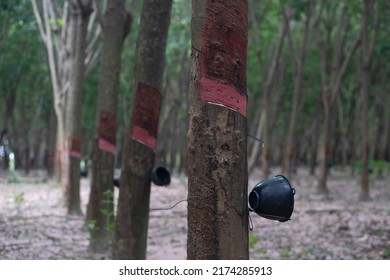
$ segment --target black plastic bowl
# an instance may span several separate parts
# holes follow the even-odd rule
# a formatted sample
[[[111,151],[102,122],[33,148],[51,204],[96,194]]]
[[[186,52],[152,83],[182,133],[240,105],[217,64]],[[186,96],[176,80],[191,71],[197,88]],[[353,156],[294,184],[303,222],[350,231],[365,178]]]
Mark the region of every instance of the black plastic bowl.
[[[294,199],[295,189],[291,187],[291,185],[287,178],[282,175],[278,175],[270,179],[265,180],[255,185],[255,186],[249,195],[249,204],[252,210],[260,216],[268,219],[275,220],[282,222],[288,221],[293,213],[294,203]]]
[[[151,179],[154,184],[158,186],[165,186],[169,185],[171,181],[171,177],[169,171],[165,168],[161,166],[154,168],[151,175]]]

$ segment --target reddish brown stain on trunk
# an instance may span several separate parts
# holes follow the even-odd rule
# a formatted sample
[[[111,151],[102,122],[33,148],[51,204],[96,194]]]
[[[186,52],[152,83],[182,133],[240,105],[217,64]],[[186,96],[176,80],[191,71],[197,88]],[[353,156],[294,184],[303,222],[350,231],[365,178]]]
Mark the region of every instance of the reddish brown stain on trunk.
[[[150,148],[154,150],[157,143],[157,139],[158,125],[161,103],[161,96],[160,92],[156,89],[150,86],[140,82],[138,85],[133,108],[132,125],[131,134],[131,138],[137,141],[142,143]]]
[[[102,150],[110,153],[114,155],[115,155],[116,149],[115,145],[116,143],[116,129],[117,123],[115,114],[109,111],[102,110],[100,113],[98,132],[98,148]]]
[[[81,158],[81,143],[80,138],[72,136],[70,137],[69,138],[69,155],[75,158]]]
[[[226,10],[226,4],[222,1],[209,2],[206,19],[207,20],[202,31],[205,39],[202,45],[202,52],[200,72],[201,76],[200,85],[200,92],[201,100],[207,102],[230,108],[246,116],[246,107],[247,103],[246,88],[246,66],[247,44],[247,21],[246,14],[236,11],[241,11],[246,10],[245,1],[237,1],[232,8]]]
[[[213,103],[220,106],[224,106],[240,113],[244,116],[246,116],[246,104],[247,100],[245,95],[241,95],[239,91],[235,87],[228,85],[222,83],[216,80],[205,78],[201,78],[200,82],[201,100],[206,102]]]

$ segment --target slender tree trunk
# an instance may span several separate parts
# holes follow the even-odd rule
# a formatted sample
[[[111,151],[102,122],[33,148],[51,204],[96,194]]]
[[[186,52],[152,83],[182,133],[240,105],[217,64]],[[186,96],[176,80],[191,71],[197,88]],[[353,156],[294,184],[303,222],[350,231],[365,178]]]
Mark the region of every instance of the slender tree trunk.
[[[318,21],[315,25],[315,32],[317,36],[318,44],[320,49],[321,63],[321,78],[322,96],[324,108],[324,120],[322,138],[322,146],[320,152],[320,168],[318,180],[318,191],[324,194],[328,194],[327,186],[328,164],[330,155],[332,154],[331,136],[332,118],[332,113],[335,106],[335,101],[341,89],[341,85],[348,66],[353,55],[357,49],[360,43],[360,34],[358,34],[348,51],[345,51],[345,42],[344,38],[345,34],[348,30],[348,23],[347,10],[348,0],[344,0],[342,4],[335,31],[334,42],[331,41],[331,37],[332,30],[327,28],[324,36],[318,28]],[[332,59],[330,59],[330,52],[332,55]],[[318,15],[322,13],[320,11]]]
[[[54,168],[56,153],[56,138],[57,124],[56,117],[53,106],[51,109],[50,116],[50,121],[48,135],[48,144],[47,151],[48,155],[47,162],[47,170],[49,177],[53,177],[55,168]]]
[[[130,137],[126,140],[125,151],[125,157],[123,163],[117,212],[113,250],[114,259],[146,259],[147,236],[149,215],[150,188],[151,186],[150,175],[153,167],[161,99],[162,81],[164,69],[166,42],[171,12],[172,0],[145,0],[143,4],[139,33],[137,40],[135,72],[135,80],[136,90],[133,107],[130,131]]]
[[[255,141],[249,161],[249,172],[252,172],[256,161],[256,157],[261,144],[262,145],[261,156],[261,178],[266,179],[269,174],[269,162],[271,147],[271,137],[269,120],[271,97],[272,92],[277,69],[283,46],[286,32],[288,25],[287,19],[282,26],[281,26],[277,44],[275,51],[272,56],[272,58],[265,82],[263,88],[263,96],[261,110],[260,121],[257,128],[256,135],[258,139],[262,138],[262,143]],[[257,50],[259,63],[261,63],[260,48],[258,40],[256,40],[256,48]],[[252,15],[252,21],[254,25],[258,27],[259,25],[256,20],[253,12]]]
[[[67,134],[66,145],[66,150],[68,154],[65,156],[66,172],[66,183],[65,187],[67,207],[69,215],[79,215],[83,212],[81,211],[80,192],[80,179],[81,135],[81,120],[82,98],[85,70],[85,54],[87,30],[89,18],[92,11],[92,2],[90,1],[84,5],[76,1],[71,4],[71,16],[74,17],[73,21],[75,25],[75,41],[74,58],[72,63],[71,82],[69,94],[67,102],[66,123],[66,130]]]
[[[288,25],[288,21],[286,20],[280,30],[280,33],[276,49],[272,60],[271,65],[268,71],[267,78],[264,85],[263,92],[263,100],[262,109],[264,112],[263,136],[262,137],[264,143],[263,148],[261,152],[261,175],[262,179],[266,179],[269,175],[269,162],[271,147],[270,119],[271,95],[274,87],[273,86],[280,57],[284,42],[284,39]]]
[[[390,159],[387,157],[390,157],[390,143],[390,110],[389,106],[385,105],[384,107],[383,130],[381,133],[380,153],[379,159],[384,160],[385,160],[389,161]],[[384,104],[389,104],[390,100],[389,95],[389,90],[385,88]]]
[[[283,162],[283,168],[282,172],[286,175],[291,176],[293,156],[295,151],[294,147],[295,145],[295,135],[296,125],[302,92],[303,87],[303,83],[305,64],[308,46],[308,39],[311,19],[312,11],[312,2],[308,0],[307,5],[306,20],[304,33],[300,50],[300,55],[295,49],[291,34],[289,26],[287,29],[287,37],[288,37],[290,53],[292,61],[294,77],[293,76],[294,85],[293,104],[292,102],[291,114],[289,120],[289,127],[287,135],[287,146],[286,151]],[[290,18],[284,10],[284,16],[287,26]]]
[[[31,1],[41,37],[47,51],[48,61],[53,92],[53,105],[55,112],[57,121],[55,163],[55,173],[67,193],[66,189],[70,187],[69,180],[69,172],[76,172],[69,170],[69,144],[69,120],[67,120],[68,108],[68,102],[71,86],[74,90],[76,84],[83,79],[84,75],[77,75],[73,69],[74,65],[76,39],[75,32],[75,23],[71,21],[75,18],[71,11],[73,5],[91,6],[92,0],[72,0],[58,1],[41,0],[38,6],[36,0]],[[92,31],[89,27],[95,26],[91,23],[87,29],[88,31],[80,41],[88,40],[88,45],[87,49],[88,55],[83,54],[88,66],[86,69],[90,71],[95,64],[97,55],[96,41],[100,31],[98,27],[91,36]],[[74,82],[70,75],[79,80]],[[79,142],[77,140],[73,143],[77,146]],[[74,156],[79,152],[75,151]]]
[[[365,0],[364,2],[362,30],[361,34],[362,36],[362,85],[361,89],[362,93],[362,144],[361,148],[362,156],[361,186],[360,191],[360,200],[364,201],[369,200],[369,174],[368,170],[369,166],[370,150],[369,128],[368,115],[369,92],[370,88],[372,71],[372,61],[374,48],[379,25],[379,14],[378,1]],[[375,5],[374,31],[370,41],[369,34],[369,18]]]
[[[328,171],[328,167],[327,165],[329,161],[332,152],[331,149],[331,141],[330,137],[331,129],[331,113],[330,115],[331,109],[329,100],[330,92],[329,90],[325,92],[325,99],[328,99],[328,101],[324,101],[324,114],[322,136],[322,140],[323,142],[320,151],[320,164],[319,168],[318,187],[318,192],[327,196],[328,192],[327,185],[326,186]]]
[[[315,169],[317,161],[318,142],[319,123],[320,122],[316,121],[316,126],[314,134],[311,138],[310,156],[310,160],[309,164],[310,168],[310,172],[309,170],[310,175],[315,175]]]
[[[88,222],[93,222],[94,226],[90,233],[91,236],[89,249],[95,252],[101,252],[107,250],[112,236],[114,208],[113,205],[113,190],[114,164],[116,148],[117,102],[119,90],[120,64],[120,60],[124,37],[123,35],[125,20],[125,7],[124,0],[108,0],[102,24],[102,45],[100,65],[99,92],[98,98],[97,123],[93,152],[92,169],[91,188],[88,206],[87,218]]]
[[[187,259],[248,259],[248,219],[247,196],[247,164],[246,75],[247,23],[247,1],[222,1],[200,0],[192,2],[192,51],[191,60],[192,70],[191,74],[188,143],[188,226]]]

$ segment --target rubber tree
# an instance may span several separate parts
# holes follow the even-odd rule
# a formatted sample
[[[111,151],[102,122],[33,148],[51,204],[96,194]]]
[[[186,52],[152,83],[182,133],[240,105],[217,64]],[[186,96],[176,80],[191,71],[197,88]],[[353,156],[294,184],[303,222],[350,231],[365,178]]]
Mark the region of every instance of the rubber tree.
[[[246,70],[248,26],[248,8],[247,1],[228,0],[224,1],[201,0],[192,2],[192,32],[191,75],[189,109],[189,130],[187,135],[188,161],[188,226],[187,259],[248,259],[248,217],[247,194],[248,173],[247,166],[247,130],[246,107],[247,103]]]
[[[69,214],[80,214],[79,181],[80,140],[81,100],[84,77],[95,67],[98,55],[97,41],[101,30],[96,24],[96,15],[93,11],[91,0],[79,0],[53,1],[43,0],[38,2],[31,0],[34,13],[42,41],[46,49],[51,81],[53,97],[53,104],[56,120],[56,142],[53,161],[55,172],[65,191],[65,200],[67,204]]]
[[[74,34],[74,57],[71,64],[70,77],[70,88],[67,101],[65,120],[65,130],[67,136],[65,140],[65,150],[69,152],[65,156],[66,176],[65,181],[66,202],[68,214],[74,214],[78,215],[82,213],[80,202],[80,169],[81,147],[81,120],[82,100],[85,72],[85,63],[89,18],[92,12],[92,0],[87,1],[73,1],[70,3],[71,7],[71,29]]]
[[[346,34],[349,30],[348,0],[344,0],[343,2],[332,7],[334,11],[339,10],[336,24],[333,26],[328,23],[334,21],[333,14],[326,14],[323,10],[324,5],[332,5],[335,3],[329,3],[323,0],[320,3],[319,14],[326,15],[317,22],[314,27],[314,31],[319,49],[320,55],[321,98],[322,96],[323,112],[324,116],[323,120],[321,142],[319,172],[317,189],[320,194],[328,195],[327,183],[328,171],[328,165],[331,160],[332,150],[332,143],[331,130],[333,117],[332,112],[336,105],[336,100],[341,90],[342,82],[345,77],[348,65],[350,64],[351,59],[358,48],[360,44],[360,34],[356,35],[350,46],[346,46],[345,38]],[[319,25],[323,25],[323,29],[319,29]],[[330,39],[334,36],[334,40]]]
[[[364,201],[369,199],[369,164],[370,150],[369,127],[369,120],[368,122],[369,114],[368,110],[369,102],[369,93],[371,84],[372,74],[373,55],[379,26],[379,1],[371,1],[365,0],[363,3],[363,14],[361,32],[362,43],[361,56],[361,71],[362,75],[361,79],[362,83],[361,89],[362,101],[362,144],[361,148],[362,156],[362,164],[360,196],[359,198]],[[370,33],[370,19],[371,15],[374,15],[372,31]]]
[[[87,222],[90,226],[90,234],[91,236],[89,249],[96,252],[102,251],[106,250],[112,236],[114,207],[113,204],[113,189],[114,163],[116,151],[117,109],[119,89],[119,82],[121,66],[121,53],[124,40],[128,33],[124,30],[130,31],[132,19],[131,14],[125,11],[125,0],[108,0],[101,19],[102,33],[102,46],[100,58],[100,73],[99,82],[98,105],[97,112],[92,167],[91,189],[89,199],[87,214]]]
[[[144,0],[143,5],[139,30],[136,46],[135,79],[135,95],[133,100],[129,134],[124,148],[125,152],[122,168],[113,247],[113,259],[145,259],[146,255],[149,214],[149,207],[151,183],[150,177],[154,162],[154,153],[157,141],[157,133],[162,94],[162,84],[165,61],[166,42],[171,12],[172,0]]]
[[[291,32],[291,26],[288,27],[287,32],[291,61],[293,72],[293,76],[294,88],[292,105],[286,143],[286,150],[283,161],[283,173],[291,176],[293,167],[293,159],[295,151],[295,137],[297,121],[299,112],[298,111],[301,103],[305,68],[305,62],[308,51],[308,38],[310,30],[310,26],[312,19],[312,13],[313,5],[312,1],[308,1],[306,5],[304,29],[302,41],[300,42],[299,48],[295,48],[296,42],[294,42]],[[283,13],[285,21],[289,22],[289,17],[286,9],[283,9]],[[298,14],[298,11],[294,12]]]

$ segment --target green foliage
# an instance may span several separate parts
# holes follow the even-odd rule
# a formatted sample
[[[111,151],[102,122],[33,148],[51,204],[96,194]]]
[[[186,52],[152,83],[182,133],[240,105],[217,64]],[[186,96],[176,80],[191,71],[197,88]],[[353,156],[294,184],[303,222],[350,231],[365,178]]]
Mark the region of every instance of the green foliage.
[[[384,254],[383,258],[384,256],[384,259],[390,259],[390,248],[386,248]]]
[[[249,234],[249,248],[253,249],[255,245],[256,245],[258,241],[258,237],[252,234]]]
[[[266,254],[267,252],[267,250],[266,249],[262,249],[258,248],[260,249],[255,249],[255,251],[253,251],[257,254]]]
[[[292,250],[290,248],[287,248],[283,249],[280,253],[280,258],[283,259],[295,259],[296,257]]]
[[[20,166],[21,158],[21,151],[19,149],[31,139],[42,139],[43,132],[48,129],[52,100],[51,96],[50,77],[46,62],[46,55],[40,39],[35,19],[31,7],[31,2],[27,0],[21,0],[17,1],[4,1],[1,3],[0,16],[0,29],[2,32],[0,35],[0,100],[0,119],[5,120],[0,123],[0,130],[7,126],[10,140],[10,148],[14,151],[16,167]]]
[[[22,182],[22,179],[18,172],[12,171],[9,174],[9,175],[7,179],[7,184],[18,184]]]
[[[23,203],[25,200],[24,193],[18,193],[20,194],[15,194],[13,197],[14,202],[19,205]]]
[[[86,224],[86,227],[88,231],[92,231],[96,230],[96,224],[97,224],[96,220],[88,220]]]
[[[370,160],[369,163],[369,168],[373,170],[373,171],[382,170],[390,170],[390,163],[386,161],[382,160]],[[354,170],[360,172],[362,168],[362,161],[360,160],[356,161],[355,161],[353,165]]]

